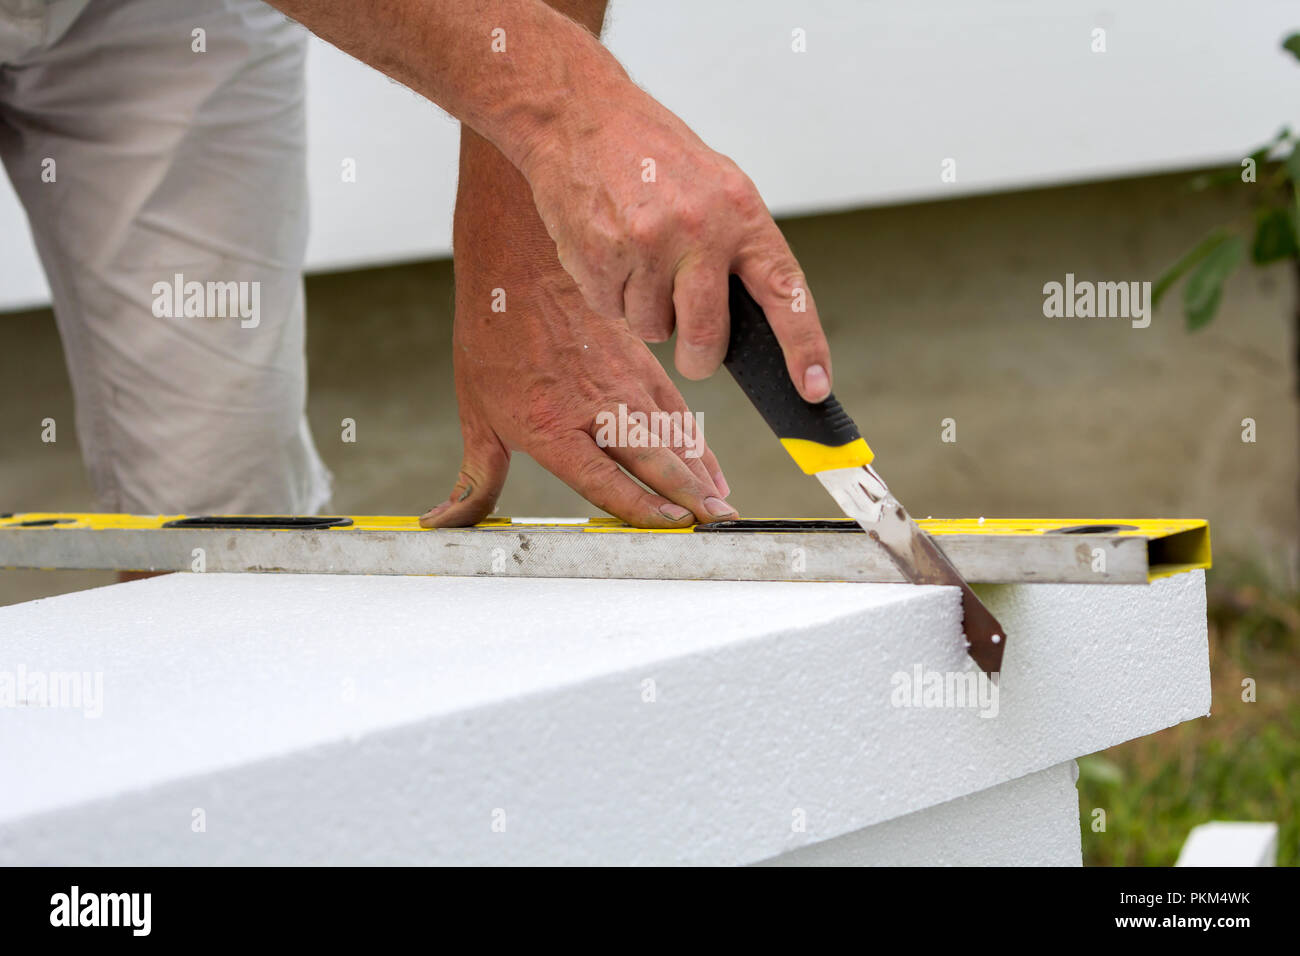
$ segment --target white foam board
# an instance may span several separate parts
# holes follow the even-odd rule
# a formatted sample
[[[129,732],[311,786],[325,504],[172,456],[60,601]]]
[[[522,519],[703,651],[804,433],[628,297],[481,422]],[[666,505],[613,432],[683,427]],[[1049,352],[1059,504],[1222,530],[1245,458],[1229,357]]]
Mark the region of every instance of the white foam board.
[[[1276,865],[1278,824],[1270,822],[1227,822],[1217,821],[1200,825],[1192,829],[1175,865],[1179,867],[1270,867]]]
[[[101,673],[102,715],[88,718],[77,708],[0,708],[0,862],[85,863],[387,862],[538,863],[748,863],[770,858],[975,792],[1209,712],[1203,575],[1196,571],[1147,586],[1027,585],[983,590],[1011,634],[995,718],[974,709],[895,707],[898,674],[972,669],[960,647],[957,591],[904,585],[500,579],[229,574],[175,575],[0,608],[0,671]],[[796,808],[806,815],[802,831],[790,826]]]
[[[1069,761],[981,791],[820,843],[804,847],[759,864],[773,866],[1082,866],[1076,763]]]

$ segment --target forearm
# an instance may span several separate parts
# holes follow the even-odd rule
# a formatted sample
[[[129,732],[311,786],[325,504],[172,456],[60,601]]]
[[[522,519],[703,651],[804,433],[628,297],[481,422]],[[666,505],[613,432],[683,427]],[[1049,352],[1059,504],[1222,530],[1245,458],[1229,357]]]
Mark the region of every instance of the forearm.
[[[324,39],[425,96],[487,138],[518,168],[547,132],[560,123],[591,122],[582,113],[582,103],[600,103],[608,92],[630,83],[623,69],[596,38],[604,15],[605,0],[557,0],[549,6],[539,0],[269,0],[274,5]]]
[[[504,273],[509,262],[528,263],[539,269],[550,267],[560,269],[554,242],[548,234],[536,209],[526,180],[495,146],[466,126],[461,128],[459,175],[453,233],[453,247],[456,254],[458,288],[463,288],[467,277],[460,274],[463,268],[472,268],[489,276]]]
[[[594,35],[603,19],[603,3],[593,0],[555,0],[556,10],[539,0],[270,0],[322,37],[438,103],[487,141],[466,138],[461,172],[479,163],[480,147],[492,144],[501,155],[483,151],[484,164],[505,160],[524,180],[500,166],[492,176],[477,170],[463,181],[457,217],[457,237],[463,250],[475,208],[466,200],[477,193],[486,197],[479,227],[511,222],[511,241],[543,222],[556,258],[593,314],[622,319],[643,340],[664,342],[676,332],[675,361],[680,372],[690,378],[705,378],[721,366],[728,344],[728,277],[736,274],[763,311],[784,351],[790,376],[806,402],[822,402],[830,392],[829,350],[800,268],[753,183],[730,159],[710,149],[685,123],[635,85]],[[525,187],[537,211],[524,208]],[[515,215],[490,203],[506,203]]]
[[[507,256],[530,264],[538,270],[560,270],[553,240],[548,233],[534,204],[531,190],[525,178],[494,144],[464,124],[461,131],[458,186],[453,241],[456,250],[474,250],[475,268],[486,267],[495,272],[505,271],[497,260]],[[601,32],[607,0],[547,0],[550,6],[597,36]]]

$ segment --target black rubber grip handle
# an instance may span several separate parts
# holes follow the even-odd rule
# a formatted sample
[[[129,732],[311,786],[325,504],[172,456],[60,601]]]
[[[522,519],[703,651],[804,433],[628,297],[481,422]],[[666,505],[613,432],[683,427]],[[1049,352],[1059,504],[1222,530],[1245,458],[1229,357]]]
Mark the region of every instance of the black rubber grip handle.
[[[808,440],[830,447],[842,446],[861,437],[859,429],[832,394],[818,404],[807,403],[799,394],[790,378],[782,349],[762,310],[736,275],[730,276],[730,341],[724,365],[778,438]]]

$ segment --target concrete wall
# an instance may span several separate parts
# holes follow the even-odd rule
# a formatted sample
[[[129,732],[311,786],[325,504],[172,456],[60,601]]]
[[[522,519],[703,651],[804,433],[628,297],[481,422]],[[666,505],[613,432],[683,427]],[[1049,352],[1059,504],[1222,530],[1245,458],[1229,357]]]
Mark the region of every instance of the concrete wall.
[[[1160,311],[1146,330],[1120,320],[1043,318],[1041,286],[1070,272],[1095,279],[1148,279],[1217,223],[1246,208],[1233,196],[1186,197],[1182,176],[1165,176],[788,220],[782,224],[809,275],[832,341],[837,393],[865,430],[883,472],[913,513],[943,516],[1191,516],[1211,519],[1216,555],[1267,559],[1280,574],[1297,534],[1297,424],[1291,319],[1296,293],[1286,268],[1240,272],[1227,286],[1221,314],[1210,328],[1188,335],[1175,308]],[[318,443],[337,480],[336,510],[354,513],[419,513],[447,494],[458,467],[460,448],[450,371],[451,268],[444,261],[309,280],[311,416]],[[86,510],[91,502],[73,438],[71,400],[50,313],[38,311],[0,317],[0,510]],[[834,507],[817,485],[797,472],[726,375],[683,386],[727,472],[736,505],[748,515],[829,515]],[[507,514],[594,514],[592,508],[530,461],[518,456],[499,510]],[[0,603],[107,580],[108,576],[68,572],[0,572]],[[39,422],[48,415],[61,422],[57,445],[41,444]],[[1250,415],[1258,422],[1258,442],[1242,444],[1240,420]],[[357,420],[357,444],[341,443],[339,422],[347,416]],[[941,420],[957,419],[957,443],[941,442]]]

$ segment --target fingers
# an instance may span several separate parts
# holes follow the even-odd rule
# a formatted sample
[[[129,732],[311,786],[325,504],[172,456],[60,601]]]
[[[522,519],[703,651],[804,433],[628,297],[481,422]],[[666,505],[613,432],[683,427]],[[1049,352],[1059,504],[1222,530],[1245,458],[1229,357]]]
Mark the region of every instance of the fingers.
[[[719,463],[712,450],[706,446],[701,456],[694,460],[703,466],[707,475],[711,478],[719,496],[725,499],[729,497],[731,490]]]
[[[641,395],[632,407],[640,412],[627,412],[628,424],[613,437],[605,428],[596,430],[596,439],[608,455],[653,491],[690,510],[699,522],[709,522],[736,516],[735,509],[723,499],[712,477],[698,457],[703,448],[703,434],[693,416],[656,362],[653,369],[657,391],[668,393],[669,404],[676,407],[665,411],[647,394]]]
[[[469,427],[463,427],[465,449],[458,480],[447,500],[431,509],[420,517],[420,525],[425,528],[462,527],[476,524],[491,513],[499,497],[507,476],[510,458],[509,453],[490,430]]]
[[[738,258],[733,267],[750,293],[762,308],[783,350],[790,376],[801,396],[808,402],[821,402],[831,393],[829,347],[821,327],[817,311],[798,264],[774,225],[774,235],[757,249]]]
[[[716,457],[704,437],[702,415],[696,416],[689,409],[684,399],[665,374],[661,373],[662,382],[651,388],[652,398],[661,409],[683,415],[682,424],[686,425],[686,416],[690,416],[694,424],[688,436],[684,433],[685,440],[680,449],[681,458],[701,480],[712,484],[715,494],[724,500],[730,495],[730,489]]]
[[[688,379],[696,380],[708,377],[720,366],[726,355],[729,337],[728,282],[727,270],[723,264],[695,262],[683,266],[676,275],[671,297],[676,315],[677,337],[674,354],[674,362],[679,372]]]
[[[694,472],[671,447],[606,448],[608,455],[626,468],[646,485],[681,506],[689,509],[698,521],[706,523],[736,516],[735,509],[717,495],[712,480]]]
[[[620,469],[617,463],[587,433],[575,430],[558,437],[529,452],[535,460],[596,506],[633,526],[647,528],[687,527],[696,520],[692,510],[644,489]]]
[[[631,268],[621,255],[611,255],[605,258],[597,258],[572,253],[557,241],[556,252],[558,261],[577,287],[585,302],[592,311],[607,319],[625,319],[625,306],[626,288],[631,279]]]
[[[762,309],[783,349],[790,376],[801,396],[808,402],[822,402],[831,392],[829,347],[822,330],[816,307],[796,261],[773,224],[773,235],[760,250],[740,256],[733,267]],[[728,270],[711,264],[695,263],[683,267],[677,274],[673,294],[677,340],[673,357],[678,371],[690,380],[709,377],[725,359],[729,338]]]
[[[639,269],[629,278],[624,290],[624,311],[629,326],[636,335],[647,342],[666,342],[672,335],[674,323],[671,276],[645,269]]]

